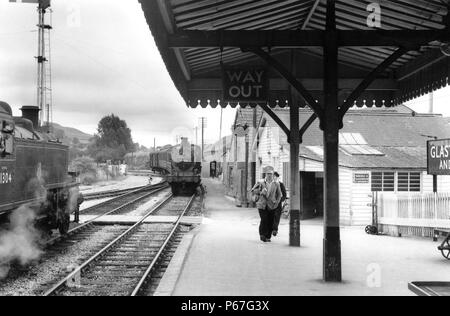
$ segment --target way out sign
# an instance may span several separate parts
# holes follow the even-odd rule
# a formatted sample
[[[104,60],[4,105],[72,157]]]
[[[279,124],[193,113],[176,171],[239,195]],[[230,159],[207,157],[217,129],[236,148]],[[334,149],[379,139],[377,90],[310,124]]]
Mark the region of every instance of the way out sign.
[[[224,67],[223,72],[223,91],[224,95],[223,98],[226,103],[266,103],[268,99],[268,81],[267,70],[262,68],[230,68]]]
[[[443,140],[429,141],[428,144],[427,154],[428,158],[428,174],[433,175],[450,175],[450,139],[446,139],[448,140]]]

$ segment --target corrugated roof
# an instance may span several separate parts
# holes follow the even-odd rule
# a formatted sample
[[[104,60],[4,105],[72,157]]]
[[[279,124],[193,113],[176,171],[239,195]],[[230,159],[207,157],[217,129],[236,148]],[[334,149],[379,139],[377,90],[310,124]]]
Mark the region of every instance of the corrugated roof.
[[[209,99],[212,103],[221,98],[221,92],[212,88],[202,92],[196,91],[193,95],[188,83],[197,78],[220,78],[220,62],[230,65],[261,63],[253,54],[241,52],[240,48],[226,48],[221,52],[219,48],[199,48],[173,49],[169,48],[167,36],[176,32],[193,30],[206,31],[274,30],[325,30],[326,0],[157,0],[140,0],[145,14],[156,41],[174,81],[186,101],[195,107],[197,98]],[[397,104],[447,85],[450,71],[450,62],[440,54],[440,50],[423,47],[420,51],[410,52],[399,59],[380,77],[398,80],[401,93],[395,96],[390,93],[372,92],[360,100],[373,98],[388,101],[392,99]],[[444,18],[448,11],[445,2],[440,0],[385,0],[380,2],[382,11],[381,30],[440,30],[445,28]],[[360,74],[357,78],[362,78],[395,51],[395,47],[346,47],[340,49],[339,56],[341,71],[349,76]],[[337,28],[341,30],[374,30],[367,26],[367,6],[374,2],[370,0],[336,0]],[[314,68],[321,68],[322,48],[306,48],[296,52],[304,62],[305,73],[310,73],[320,78],[320,71],[315,73],[309,71],[308,67],[311,63],[307,56],[320,58]],[[281,61],[286,60],[287,49],[273,49],[270,53]],[[285,96],[276,93],[270,97],[274,100]],[[209,102],[204,101],[201,106],[208,106]]]
[[[374,147],[385,154],[382,156],[354,156],[348,155],[342,150],[339,151],[339,166],[354,169],[404,169],[417,169],[426,170],[427,166],[427,160],[426,155],[427,151],[426,147]],[[301,145],[300,156],[304,158],[314,160],[319,162],[323,162],[323,156],[319,155],[308,146]]]
[[[344,119],[344,128],[339,132],[344,133],[360,133],[371,147],[411,147],[424,146],[426,140],[430,140],[425,136],[435,136],[439,138],[450,138],[450,118],[445,118],[441,116],[432,115],[416,114],[412,111],[408,113],[402,113],[403,107],[398,107],[401,111],[389,110],[390,109],[382,110],[363,111],[355,110],[349,112]],[[304,135],[304,144],[312,146],[323,145],[323,134],[319,127],[319,123],[317,119]],[[289,113],[288,109],[275,109],[274,111],[288,128],[290,128]],[[300,110],[300,128],[312,114],[310,110]],[[277,127],[277,124],[267,115],[264,116],[272,127]]]
[[[426,142],[432,137],[437,137],[443,139],[450,138],[450,119],[437,115],[418,114],[404,107],[398,107],[394,109],[376,110],[351,110],[344,119],[344,127],[340,133],[356,133],[361,135],[369,146],[384,154],[384,156],[370,155],[363,156],[355,155],[350,155],[344,150],[340,149],[340,164],[349,168],[426,168]],[[323,161],[323,156],[319,155],[317,150],[311,150],[311,147],[323,147],[323,134],[319,127],[317,120],[304,135],[301,150],[301,155],[314,160]],[[289,128],[289,111],[284,109],[276,109],[275,112]],[[313,112],[306,110],[300,110],[300,128]],[[269,127],[277,128],[277,124],[267,115],[264,115]]]
[[[305,1],[291,0],[244,0],[184,1],[172,0],[170,2],[176,27],[183,30],[297,30],[301,29],[314,30],[325,30],[326,1],[320,1],[316,8],[316,0]],[[442,19],[446,14],[446,9],[442,2],[438,0],[416,1],[382,1],[382,28],[388,30],[396,30],[409,29],[416,30],[443,29]],[[337,1],[337,28],[342,30],[369,29],[366,22],[368,14],[367,5],[374,1],[354,0]],[[393,52],[394,48],[350,48],[341,50],[340,55],[341,61],[370,69],[375,67]],[[186,49],[185,54],[193,73],[200,72],[212,67],[219,67],[220,55],[216,49]],[[229,63],[250,59],[258,59],[250,54],[242,54],[239,49],[225,49],[223,56],[223,61]],[[406,55],[392,66],[396,68],[416,57],[418,53],[412,53]],[[313,54],[322,55],[321,51],[309,49]]]

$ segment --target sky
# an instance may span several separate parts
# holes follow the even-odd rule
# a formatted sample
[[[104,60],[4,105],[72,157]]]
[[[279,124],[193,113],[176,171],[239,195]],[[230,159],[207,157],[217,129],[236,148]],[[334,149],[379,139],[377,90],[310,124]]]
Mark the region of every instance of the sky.
[[[191,139],[195,140],[195,127],[199,125],[199,117],[207,117],[206,142],[211,143],[219,140],[220,130],[220,109],[189,109],[174,86],[152,37],[140,6],[137,0],[58,0],[52,2],[53,31],[51,36],[53,97],[53,121],[65,126],[74,127],[90,134],[95,134],[98,123],[103,116],[113,113],[126,121],[132,131],[133,140],[151,148],[155,137],[157,146],[175,142],[178,135],[187,136]],[[14,115],[20,116],[20,106],[36,104],[36,88],[37,66],[34,58],[37,54],[37,37],[36,26],[38,17],[35,4],[13,3],[8,0],[0,0],[0,100],[5,101],[13,107]],[[223,136],[231,134],[231,129],[235,116],[235,110],[227,109],[223,112]]]
[[[52,63],[54,122],[67,126],[74,127],[91,134],[95,133],[99,121],[103,116],[113,113],[126,120],[131,129],[134,141],[151,148],[155,137],[157,146],[173,143],[180,134],[195,140],[195,130],[200,117],[207,117],[206,142],[210,143],[219,140],[220,109],[188,109],[172,82],[155,44],[137,0],[53,0]],[[12,105],[15,115],[20,115],[19,108],[23,105],[34,105],[36,101],[36,68],[37,37],[36,28],[37,18],[36,5],[10,2],[15,0],[0,0],[0,99]],[[435,112],[450,116],[450,107],[447,103],[450,98],[450,88],[435,92]],[[223,114],[223,135],[230,134],[235,115],[235,110],[226,109]],[[425,97],[406,104],[418,112],[427,112],[429,100]]]

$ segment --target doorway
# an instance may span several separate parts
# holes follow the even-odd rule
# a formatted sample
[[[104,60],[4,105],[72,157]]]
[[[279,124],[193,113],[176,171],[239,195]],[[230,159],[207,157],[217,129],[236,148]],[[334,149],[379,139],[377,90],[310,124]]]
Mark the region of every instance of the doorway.
[[[311,219],[321,217],[323,217],[324,194],[323,189],[324,180],[323,173],[309,172],[300,172],[301,186],[301,200],[302,220]]]

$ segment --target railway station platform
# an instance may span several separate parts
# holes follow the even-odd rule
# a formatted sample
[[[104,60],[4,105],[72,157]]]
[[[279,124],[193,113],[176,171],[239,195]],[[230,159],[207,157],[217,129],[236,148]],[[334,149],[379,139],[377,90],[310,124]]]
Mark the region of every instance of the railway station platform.
[[[382,237],[366,235],[363,227],[342,227],[343,284],[326,284],[321,281],[322,273],[322,248],[323,228],[320,220],[306,221],[302,222],[302,248],[293,248],[288,246],[288,223],[285,219],[281,224],[279,237],[273,238],[271,243],[261,243],[258,233],[259,217],[257,210],[234,207],[234,201],[224,196],[224,189],[221,183],[213,180],[205,180],[208,192],[206,203],[207,212],[202,224],[192,238],[189,250],[174,288],[168,294],[179,296],[256,296],[353,295],[376,296],[413,295],[408,289],[408,283],[412,281],[449,281],[450,277],[448,273],[449,265],[437,250],[438,244],[426,239]]]

